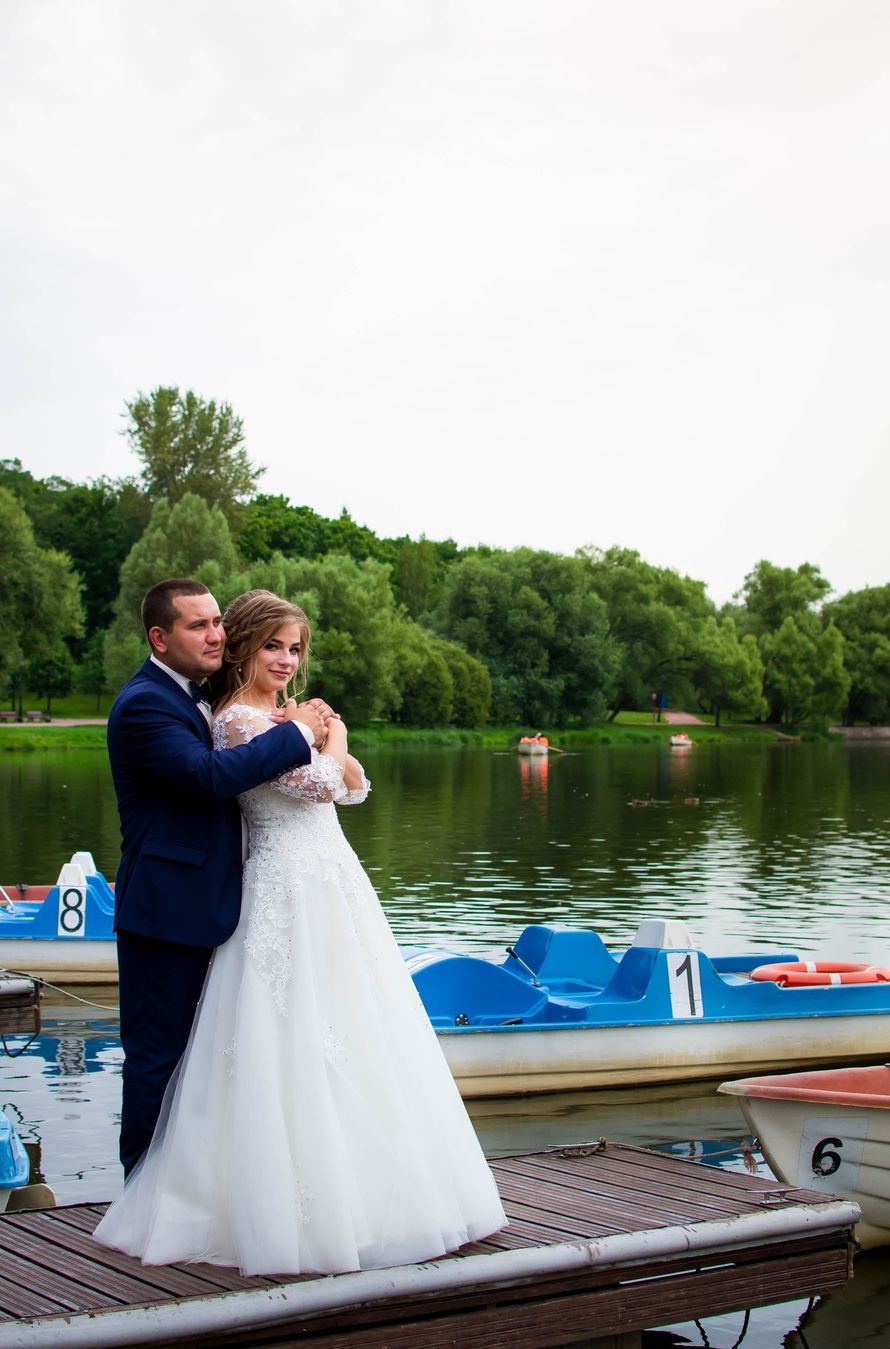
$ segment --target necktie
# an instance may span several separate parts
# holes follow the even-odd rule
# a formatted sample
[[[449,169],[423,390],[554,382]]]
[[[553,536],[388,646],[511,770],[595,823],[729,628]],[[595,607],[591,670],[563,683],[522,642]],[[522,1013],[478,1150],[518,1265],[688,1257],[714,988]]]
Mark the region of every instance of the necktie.
[[[209,690],[206,681],[199,684],[189,680],[189,691],[192,699],[196,704],[205,703],[209,703]]]

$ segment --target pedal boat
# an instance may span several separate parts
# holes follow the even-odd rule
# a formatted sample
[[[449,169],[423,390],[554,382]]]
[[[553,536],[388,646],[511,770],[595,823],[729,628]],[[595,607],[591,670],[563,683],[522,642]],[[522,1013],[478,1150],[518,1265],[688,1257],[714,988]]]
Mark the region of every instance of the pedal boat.
[[[118,977],[116,944],[113,930],[114,894],[106,879],[98,870],[90,852],[77,852],[62,867],[55,885],[49,887],[0,885],[0,967],[48,980],[69,983],[99,983],[116,982]]]
[[[629,949],[613,955],[595,931],[555,925],[527,926],[503,963],[435,948],[405,949],[407,966],[464,1098],[474,1098],[725,1078],[733,1075],[874,1059],[885,1053],[890,1033],[890,983],[793,987],[751,979],[754,969],[766,963],[796,961],[794,953],[756,953],[710,957],[695,946],[683,921],[653,919],[642,923]]]

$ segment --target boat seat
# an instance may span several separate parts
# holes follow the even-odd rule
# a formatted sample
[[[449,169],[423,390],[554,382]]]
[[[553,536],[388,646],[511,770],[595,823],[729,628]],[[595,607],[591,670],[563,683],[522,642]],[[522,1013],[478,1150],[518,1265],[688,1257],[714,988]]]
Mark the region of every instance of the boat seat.
[[[548,999],[548,992],[482,958],[454,954],[446,951],[413,952],[405,962],[433,1025],[439,1028],[520,1024],[536,1019],[540,1020]]]
[[[564,996],[602,988],[610,982],[617,968],[617,961],[608,950],[599,934],[593,930],[555,924],[551,925],[531,925],[525,928],[513,948],[519,960],[510,955],[501,968],[528,979],[528,972],[522,970],[525,965],[550,991]]]

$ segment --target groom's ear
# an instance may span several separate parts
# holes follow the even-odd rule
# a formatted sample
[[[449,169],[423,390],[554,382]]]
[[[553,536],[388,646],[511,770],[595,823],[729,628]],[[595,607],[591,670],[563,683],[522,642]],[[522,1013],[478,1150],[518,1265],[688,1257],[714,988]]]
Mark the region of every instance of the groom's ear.
[[[167,650],[167,635],[166,630],[159,626],[154,626],[148,630],[147,635],[152,651],[158,654],[165,654]]]

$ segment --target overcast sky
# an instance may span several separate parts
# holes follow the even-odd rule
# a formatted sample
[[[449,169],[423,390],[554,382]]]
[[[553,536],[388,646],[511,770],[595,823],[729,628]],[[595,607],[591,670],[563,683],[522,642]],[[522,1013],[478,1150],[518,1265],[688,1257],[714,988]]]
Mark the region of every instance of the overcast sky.
[[[39,476],[117,476],[138,470],[120,434],[125,399],[167,383],[231,404],[244,421],[249,455],[268,468],[260,486],[331,516],[343,508],[376,532],[553,549],[619,544],[704,581],[715,601],[727,600],[757,560],[818,564],[837,592],[888,582],[888,340],[890,325],[890,7],[881,0],[293,0],[4,0],[0,14],[0,275],[3,297],[0,451]]]

